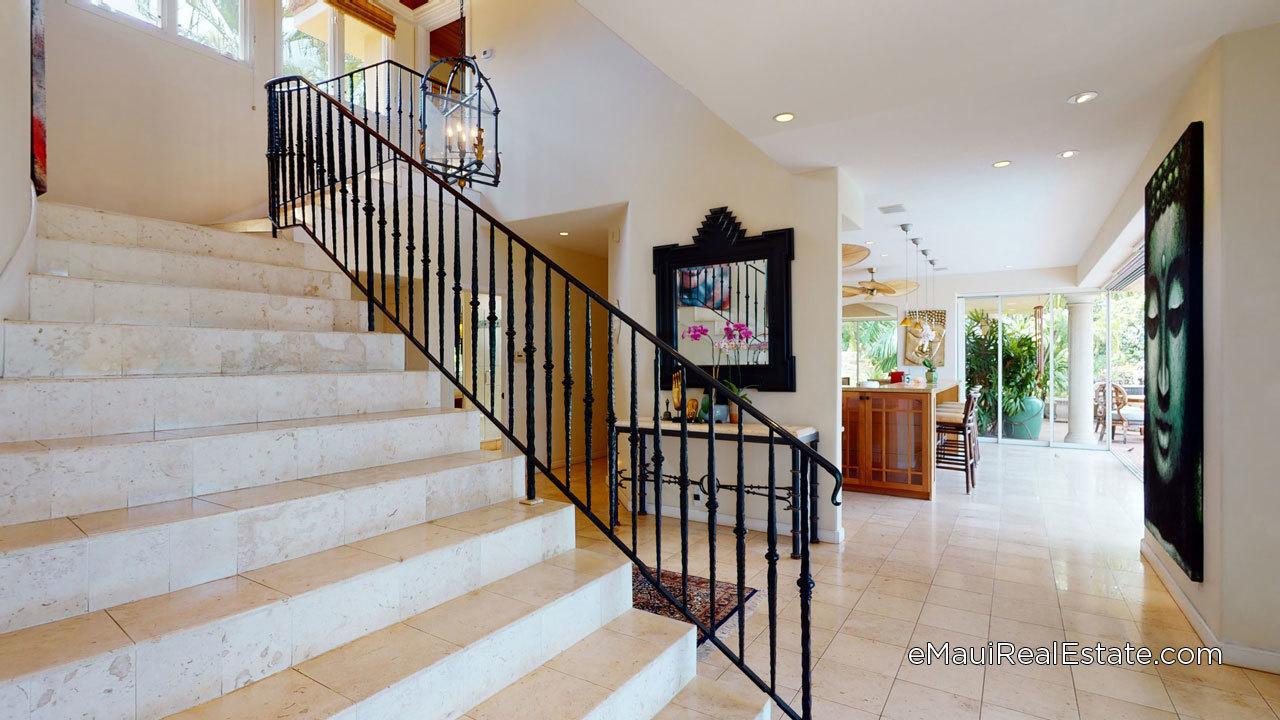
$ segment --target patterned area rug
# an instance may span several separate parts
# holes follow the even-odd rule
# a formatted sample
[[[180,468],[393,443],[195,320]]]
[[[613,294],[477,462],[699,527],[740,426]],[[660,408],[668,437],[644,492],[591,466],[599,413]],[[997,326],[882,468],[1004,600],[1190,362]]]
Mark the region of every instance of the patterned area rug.
[[[633,565],[633,608],[685,622],[689,621],[682,612],[668,602],[640,573],[638,568]],[[715,626],[711,630],[716,631],[739,611],[736,583],[717,581],[715,592]],[[712,599],[710,589],[710,582],[707,578],[690,575],[688,579],[688,605],[695,615],[701,619],[709,618]],[[681,573],[663,570],[659,580],[673,597],[681,598],[682,590]],[[743,605],[758,592],[754,588],[743,587]],[[700,646],[706,639],[699,629],[697,642]]]

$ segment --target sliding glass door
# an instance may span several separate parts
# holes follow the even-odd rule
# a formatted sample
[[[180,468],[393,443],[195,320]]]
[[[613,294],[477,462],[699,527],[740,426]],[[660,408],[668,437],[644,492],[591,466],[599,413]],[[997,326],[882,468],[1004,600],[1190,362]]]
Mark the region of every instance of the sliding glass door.
[[[1140,467],[1142,452],[1143,325],[1142,318],[1143,289],[1140,282],[1124,288],[1101,292],[1014,294],[962,297],[960,309],[964,316],[964,374],[966,385],[983,387],[977,410],[980,436],[1001,442],[1103,449],[1124,446],[1116,452]]]

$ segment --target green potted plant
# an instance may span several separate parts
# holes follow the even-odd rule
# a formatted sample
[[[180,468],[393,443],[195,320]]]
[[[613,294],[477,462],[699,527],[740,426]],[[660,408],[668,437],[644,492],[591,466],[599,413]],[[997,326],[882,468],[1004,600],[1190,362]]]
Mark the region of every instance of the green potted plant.
[[[937,368],[932,359],[926,358],[922,361],[922,365],[926,368],[925,378],[926,376],[926,382],[930,384],[937,384]]]
[[[968,312],[966,327],[966,384],[983,387],[976,408],[979,434],[990,436],[996,435],[996,421],[1003,418],[1003,435],[1010,438],[1035,439],[1039,437],[1044,413],[1044,399],[1047,389],[1044,375],[1037,362],[1037,341],[1033,331],[1019,330],[1006,321],[1003,331],[1003,354],[999,350],[1001,323],[982,310]],[[1003,406],[999,406],[1000,387],[1004,390]]]

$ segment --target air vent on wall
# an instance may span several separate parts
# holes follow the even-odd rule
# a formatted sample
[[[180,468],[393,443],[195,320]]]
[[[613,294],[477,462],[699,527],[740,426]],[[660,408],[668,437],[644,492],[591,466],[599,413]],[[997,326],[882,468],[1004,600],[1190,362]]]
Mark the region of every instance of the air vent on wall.
[[[881,214],[896,214],[905,212],[905,208],[903,204],[895,204],[891,205],[881,206],[878,209]]]

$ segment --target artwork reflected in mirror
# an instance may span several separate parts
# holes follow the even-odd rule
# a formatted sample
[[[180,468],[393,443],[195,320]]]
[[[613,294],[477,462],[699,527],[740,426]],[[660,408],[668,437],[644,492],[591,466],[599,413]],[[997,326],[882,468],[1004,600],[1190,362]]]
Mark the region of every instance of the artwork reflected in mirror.
[[[768,261],[763,259],[677,269],[677,319],[678,337],[687,340],[699,328],[707,329],[709,342],[684,343],[680,352],[699,365],[716,365],[727,361],[737,365],[767,365],[769,361],[768,303],[767,299]],[[725,328],[733,328],[730,332],[726,335]]]
[[[791,351],[790,312],[790,264],[793,257],[793,231],[789,229],[769,231],[749,237],[727,207],[711,210],[690,245],[669,245],[653,248],[659,337],[709,374],[715,374],[738,387],[770,391],[795,391],[795,361]],[[664,357],[663,385],[666,390],[677,367],[673,359]],[[702,387],[705,383],[690,374],[686,381],[690,387]]]
[[[1198,122],[1191,125],[1159,166],[1145,188],[1146,309],[1145,314],[1146,359],[1145,416],[1144,509],[1147,528],[1192,580],[1203,581],[1203,321],[1202,292],[1203,218],[1203,124]]]
[[[945,366],[946,310],[912,310],[905,313],[908,319],[919,321],[919,326],[914,324],[906,328],[903,353],[905,364],[919,366],[924,364],[926,360],[931,361],[934,366],[939,367]]]

